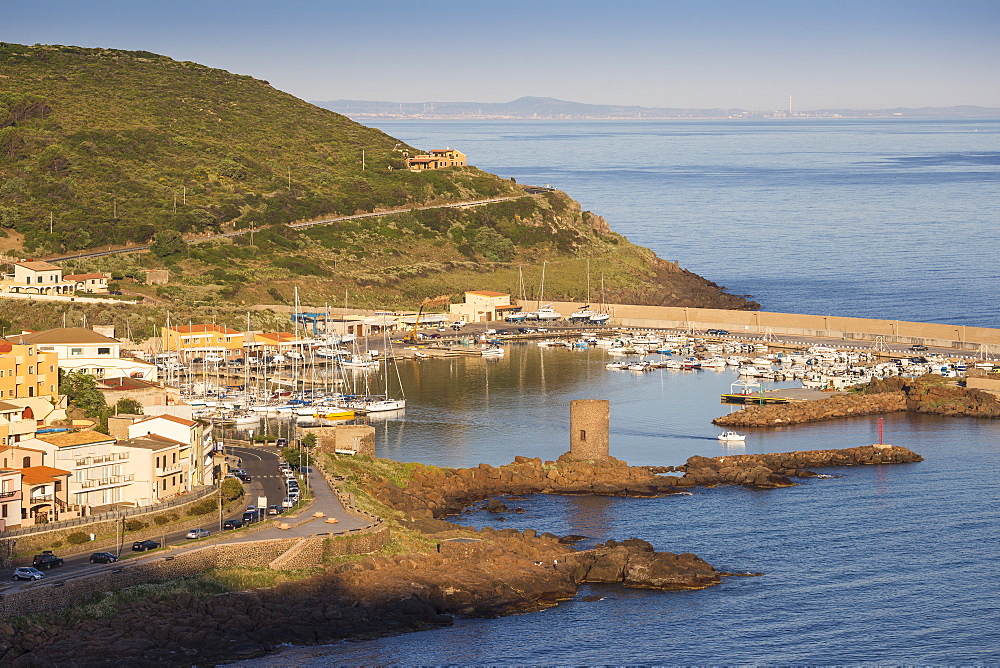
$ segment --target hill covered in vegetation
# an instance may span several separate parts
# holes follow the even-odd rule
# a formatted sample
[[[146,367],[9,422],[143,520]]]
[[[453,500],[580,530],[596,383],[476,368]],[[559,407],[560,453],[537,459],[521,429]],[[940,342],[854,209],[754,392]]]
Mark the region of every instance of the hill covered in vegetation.
[[[520,277],[535,285],[542,260],[550,262],[545,297],[570,300],[586,298],[585,260],[591,265],[596,297],[597,276],[604,275],[607,301],[745,308],[757,306],[632,244],[562,192],[528,195],[519,185],[469,166],[415,173],[405,169],[405,158],[421,151],[383,133],[274,89],[265,81],[141,51],[0,43],[0,249],[17,256],[43,256],[117,245],[154,243],[153,253],[65,262],[66,272],[111,271],[118,287],[164,301],[193,305],[290,302],[297,286],[304,304],[341,303],[348,291],[353,306],[412,306],[430,296],[445,302],[470,289],[497,289],[521,295]],[[390,215],[297,229],[291,223],[376,211],[393,211]],[[149,267],[171,269],[171,284],[154,288],[138,284]],[[467,209],[418,208],[492,197],[517,198]],[[243,230],[252,234],[198,243],[209,235]]]

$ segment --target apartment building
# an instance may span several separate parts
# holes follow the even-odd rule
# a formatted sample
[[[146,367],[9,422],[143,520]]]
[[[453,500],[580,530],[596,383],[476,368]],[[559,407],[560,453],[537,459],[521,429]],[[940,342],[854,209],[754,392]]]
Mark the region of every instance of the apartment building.
[[[7,400],[18,398],[45,397],[54,404],[58,402],[58,356],[51,352],[39,349],[36,345],[13,340],[9,337],[0,341],[0,399]]]
[[[59,328],[38,332],[26,332],[19,335],[6,337],[11,341],[35,346],[41,352],[55,353],[58,360],[58,366],[66,372],[78,372],[92,375],[99,379],[109,378],[130,377],[156,382],[158,371],[156,365],[129,358],[121,358],[122,342],[87,328],[75,327],[73,328]]]
[[[240,357],[243,353],[244,337],[243,333],[220,325],[212,324],[193,325],[165,327],[161,328],[161,334],[164,351],[178,351],[187,357],[202,356],[210,353],[225,357]]]

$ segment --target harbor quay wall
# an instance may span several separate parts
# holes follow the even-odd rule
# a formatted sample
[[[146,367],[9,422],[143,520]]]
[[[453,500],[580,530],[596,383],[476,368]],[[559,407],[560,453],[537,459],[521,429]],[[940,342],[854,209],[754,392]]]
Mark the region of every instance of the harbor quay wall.
[[[931,345],[976,351],[985,345],[990,353],[1000,353],[1000,329],[972,326],[833,316],[700,308],[609,304],[605,307],[616,325],[633,328],[726,329],[734,334],[761,335],[768,333],[854,340],[875,340],[878,336],[891,343]],[[565,316],[579,309],[580,302],[552,302],[552,308]],[[536,301],[517,301],[526,311],[535,308]]]

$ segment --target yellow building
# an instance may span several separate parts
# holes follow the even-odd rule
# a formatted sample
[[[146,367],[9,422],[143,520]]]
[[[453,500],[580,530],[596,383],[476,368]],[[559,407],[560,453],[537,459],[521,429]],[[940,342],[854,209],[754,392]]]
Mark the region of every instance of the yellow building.
[[[0,339],[0,399],[39,397],[47,397],[53,404],[58,403],[58,355],[53,352],[40,352],[35,344],[17,344],[5,339]]]
[[[203,353],[214,353],[226,357],[241,356],[244,343],[244,334],[217,324],[202,324],[198,325],[177,326],[161,329],[164,351],[177,351],[194,354]]]
[[[469,322],[489,322],[497,320],[503,320],[510,312],[520,310],[520,307],[511,305],[511,294],[484,290],[465,291],[465,302],[461,304],[450,304],[449,309],[451,314],[462,318]]]
[[[448,148],[432,150],[427,154],[418,155],[407,159],[407,167],[412,171],[435,170],[458,166],[466,166],[466,155],[459,151]]]

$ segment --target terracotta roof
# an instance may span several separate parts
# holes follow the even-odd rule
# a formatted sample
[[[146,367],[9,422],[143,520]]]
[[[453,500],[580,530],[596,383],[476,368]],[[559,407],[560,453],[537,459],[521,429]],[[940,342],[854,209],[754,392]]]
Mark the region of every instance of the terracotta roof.
[[[84,431],[80,432],[66,432],[60,433],[36,435],[37,439],[58,447],[68,447],[106,442],[115,442],[114,438],[108,435],[93,431]]]
[[[133,424],[141,424],[148,421],[158,419],[164,419],[189,427],[199,424],[197,422],[167,414],[162,414],[164,415],[151,416]]]
[[[117,445],[127,447],[140,448],[154,450],[159,450],[179,445],[186,446],[190,444],[156,434],[150,434],[118,441]]]
[[[98,384],[99,388],[114,390],[136,390],[160,387],[157,383],[129,377],[117,377],[109,379],[99,379]]]
[[[33,467],[16,469],[22,471],[22,484],[35,485],[50,482],[54,482],[57,477],[68,476],[71,472],[47,466],[35,466]]]
[[[7,450],[16,451],[22,451],[36,452],[46,454],[46,451],[35,448],[30,448],[20,445],[20,443],[17,443],[0,447],[0,452],[3,452]]]
[[[64,275],[63,278],[66,281],[79,281],[91,279],[108,278],[107,274],[99,273],[89,273],[85,274],[80,274]]]
[[[201,333],[214,332],[226,334],[239,334],[240,332],[232,330],[220,325],[214,324],[201,324],[199,325],[177,326],[167,328],[168,330],[183,334]]]
[[[503,293],[491,291],[483,290],[476,291],[466,291],[466,294],[472,294],[481,296],[494,297],[507,297],[511,296],[507,293]]]
[[[36,271],[60,270],[61,268],[57,265],[43,261],[24,261],[22,262],[17,262],[16,265],[21,266]]]
[[[57,328],[35,333],[24,334],[8,338],[15,339],[18,343],[29,344],[82,344],[121,343],[117,340],[100,334],[88,328],[78,327],[71,328]]]

